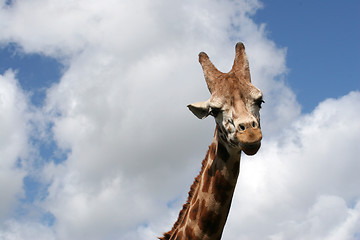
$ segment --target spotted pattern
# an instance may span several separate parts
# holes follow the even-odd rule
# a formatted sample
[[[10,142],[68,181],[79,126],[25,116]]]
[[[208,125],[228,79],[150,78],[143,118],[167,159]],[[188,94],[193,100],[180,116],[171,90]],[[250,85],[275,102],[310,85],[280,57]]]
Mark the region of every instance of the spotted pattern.
[[[165,233],[161,240],[199,240],[203,239],[212,240],[220,240],[222,233],[230,208],[233,194],[240,168],[240,156],[241,150],[239,140],[236,134],[244,130],[246,126],[255,128],[256,120],[260,129],[260,114],[259,116],[260,105],[256,108],[256,103],[262,102],[262,92],[251,83],[249,66],[245,51],[245,47],[242,43],[238,43],[235,48],[236,52],[234,63],[230,73],[223,73],[216,69],[209,59],[206,53],[199,53],[199,61],[203,69],[206,81],[212,97],[207,101],[200,104],[189,105],[189,109],[199,118],[203,118],[211,115],[215,117],[216,123],[216,128],[213,141],[202,163],[201,171],[194,181],[190,189],[187,200],[179,214],[179,216],[173,227],[169,232]]]
[[[201,205],[201,218],[199,221],[199,227],[201,231],[205,234],[209,236],[212,236],[218,232],[219,230],[218,226],[220,225],[221,218],[220,214],[216,213],[213,211],[207,208],[206,205],[205,201],[204,199]]]

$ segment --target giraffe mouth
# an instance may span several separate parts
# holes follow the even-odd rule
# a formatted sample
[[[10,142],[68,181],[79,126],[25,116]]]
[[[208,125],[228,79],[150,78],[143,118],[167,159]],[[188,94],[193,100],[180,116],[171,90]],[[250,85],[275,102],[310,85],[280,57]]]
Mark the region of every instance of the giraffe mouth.
[[[246,144],[242,143],[239,143],[239,145],[241,149],[245,154],[250,156],[256,154],[260,148],[261,144],[261,141],[258,141],[258,142]]]

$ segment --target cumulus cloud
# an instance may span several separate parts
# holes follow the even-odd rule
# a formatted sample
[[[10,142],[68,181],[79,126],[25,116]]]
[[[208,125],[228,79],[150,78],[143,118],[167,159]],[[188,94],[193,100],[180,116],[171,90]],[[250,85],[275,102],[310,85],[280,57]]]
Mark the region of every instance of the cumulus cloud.
[[[39,223],[35,223],[28,221],[24,222],[20,222],[12,220],[7,220],[9,221],[6,221],[2,228],[2,231],[0,231],[0,238],[2,239],[11,240],[28,239],[51,240],[56,239],[53,231],[46,226],[43,225]]]
[[[27,154],[28,149],[27,138],[28,127],[27,126],[27,114],[26,97],[19,87],[13,71],[9,70],[0,76],[0,133],[0,188],[1,193],[0,214],[0,222],[9,217],[14,209],[17,198],[23,196],[22,185],[22,180],[25,174],[23,170],[17,167],[17,165],[21,164],[21,158],[24,158]]]
[[[360,165],[358,158],[360,152],[356,145],[360,139],[360,132],[359,113],[353,110],[353,102],[360,102],[360,92],[353,92],[339,99],[329,99],[323,102],[310,114],[303,116],[286,129],[282,140],[265,140],[261,151],[255,160],[243,161],[236,194],[234,200],[233,209],[229,218],[228,234],[230,239],[240,236],[244,239],[263,239],[265,235],[270,239],[333,239],[337,236],[341,239],[352,239],[360,230],[355,226],[359,226],[359,194],[357,184],[360,180],[358,172]]]
[[[257,1],[184,1],[175,3],[166,1],[53,1],[38,0],[34,1],[16,1],[10,6],[2,5],[0,12],[0,43],[16,42],[25,53],[40,53],[57,59],[67,66],[60,81],[48,89],[45,105],[34,117],[40,114],[52,123],[51,132],[42,134],[52,135],[60,149],[68,153],[63,163],[46,162],[42,168],[36,170],[40,181],[49,186],[45,198],[36,200],[36,208],[54,215],[54,223],[46,225],[41,221],[30,224],[30,219],[9,219],[5,228],[0,230],[5,239],[25,239],[32,234],[31,228],[37,229],[47,239],[153,239],[172,226],[189,187],[198,171],[214,131],[214,123],[210,118],[199,122],[185,107],[188,103],[205,100],[209,97],[197,57],[198,52],[206,51],[219,69],[225,72],[230,69],[234,56],[234,46],[237,41],[245,41],[254,84],[264,91],[266,103],[262,111],[262,123],[265,138],[261,151],[252,159],[244,158],[233,206],[224,235],[225,239],[297,239],[333,239],[338,236],[352,237],[356,232],[355,226],[359,221],[359,193],[355,183],[360,181],[356,171],[358,151],[355,146],[359,139],[359,117],[352,107],[360,102],[358,91],[338,99],[329,99],[321,103],[311,114],[302,115],[294,93],[281,81],[286,75],[286,49],[280,49],[266,36],[265,25],[256,25],[250,18],[262,4]],[[9,110],[20,109],[16,114],[18,120],[25,115],[26,101],[22,100],[19,108],[12,104]],[[18,183],[9,194],[13,200],[16,194],[21,192],[21,180],[24,174],[19,169]],[[10,121],[22,135],[20,139],[26,139],[29,134],[20,127],[27,123]],[[18,154],[26,148],[26,143],[9,152]],[[12,164],[17,157],[7,157]],[[3,78],[15,84],[11,77]],[[326,209],[336,209],[327,215]],[[325,221],[329,216],[335,219]],[[9,164],[4,171],[9,172]]]

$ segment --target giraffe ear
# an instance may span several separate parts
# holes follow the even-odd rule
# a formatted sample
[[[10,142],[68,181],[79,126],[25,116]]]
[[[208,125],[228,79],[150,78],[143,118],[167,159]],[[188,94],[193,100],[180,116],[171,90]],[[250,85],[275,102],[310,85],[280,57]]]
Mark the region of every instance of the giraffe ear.
[[[200,119],[203,119],[207,117],[210,113],[210,111],[211,109],[208,101],[204,101],[206,102],[199,102],[192,104],[190,104],[187,106],[192,113],[197,117]]]

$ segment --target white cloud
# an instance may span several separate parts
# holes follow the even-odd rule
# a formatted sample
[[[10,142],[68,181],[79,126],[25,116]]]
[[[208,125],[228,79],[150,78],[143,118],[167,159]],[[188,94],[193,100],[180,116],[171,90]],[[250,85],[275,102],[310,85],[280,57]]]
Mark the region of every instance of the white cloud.
[[[48,90],[43,116],[54,123],[52,130],[56,141],[61,148],[69,150],[68,158],[61,164],[49,163],[37,173],[44,183],[50,183],[48,196],[36,206],[55,215],[55,223],[50,226],[22,221],[9,220],[6,228],[0,230],[5,239],[26,239],[30,225],[51,239],[151,239],[171,227],[188,189],[198,171],[213,134],[214,124],[212,120],[199,121],[185,108],[188,103],[207,99],[209,95],[197,57],[198,52],[205,51],[222,72],[229,70],[233,61],[235,41],[244,41],[246,45],[254,84],[264,91],[266,104],[262,110],[262,123],[265,138],[261,151],[251,160],[244,158],[234,203],[224,235],[225,239],[287,239],[291,237],[302,239],[334,238],[338,236],[351,237],[359,220],[359,193],[355,183],[359,181],[355,158],[359,153],[355,146],[359,139],[358,113],[352,107],[360,102],[359,93],[354,92],[342,98],[325,100],[310,115],[301,115],[295,94],[280,80],[286,75],[286,49],[280,49],[266,36],[265,25],[256,25],[250,17],[262,5],[257,1],[185,1],[181,2],[155,1],[35,1],[15,1],[12,7],[0,8],[0,43],[17,42],[26,53],[40,53],[54,57],[68,65],[60,81]],[[325,221],[327,208],[336,209],[328,214],[337,218],[332,221]],[[304,227],[313,229],[303,233]],[[16,127],[24,124],[14,122]],[[19,151],[27,148],[20,145]],[[19,192],[20,185],[13,189]],[[26,114],[20,111],[19,116]]]
[[[9,70],[0,76],[0,142],[0,190],[1,194],[0,211],[0,223],[7,217],[9,216],[16,205],[16,198],[23,195],[22,186],[22,179],[25,173],[22,169],[17,167],[17,164],[21,162],[20,158],[26,156],[28,150],[27,139],[27,120],[26,99],[23,93],[19,88],[13,71]]]
[[[23,222],[19,222],[12,220],[8,220],[10,221],[6,221],[2,227],[4,231],[0,231],[0,239],[9,240],[32,239],[47,240],[51,240],[56,239],[53,231],[42,224],[30,222],[31,221]]]
[[[359,195],[358,184],[360,180],[358,173],[360,166],[358,159],[360,151],[356,146],[360,139],[360,132],[359,113],[353,109],[353,105],[360,102],[360,92],[353,92],[339,99],[329,99],[321,103],[311,114],[303,116],[286,129],[281,140],[265,140],[260,151],[255,159],[251,160],[246,159],[242,162],[241,171],[233,206],[229,221],[228,231],[230,239],[240,236],[246,239],[264,239],[265,235],[274,239],[333,239],[335,235],[342,239],[351,239],[359,230],[354,226],[359,226]]]

